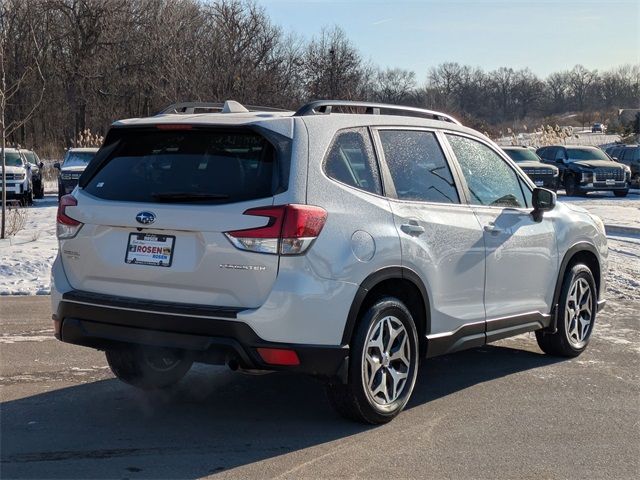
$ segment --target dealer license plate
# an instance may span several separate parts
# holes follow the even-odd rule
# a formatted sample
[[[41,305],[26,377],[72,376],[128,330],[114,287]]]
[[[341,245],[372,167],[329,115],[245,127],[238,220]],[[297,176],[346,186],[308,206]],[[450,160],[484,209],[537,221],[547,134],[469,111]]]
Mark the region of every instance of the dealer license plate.
[[[125,263],[130,264],[134,264],[165,267],[170,267],[172,262],[175,240],[175,236],[138,233],[130,233],[129,236],[127,250],[125,258]]]

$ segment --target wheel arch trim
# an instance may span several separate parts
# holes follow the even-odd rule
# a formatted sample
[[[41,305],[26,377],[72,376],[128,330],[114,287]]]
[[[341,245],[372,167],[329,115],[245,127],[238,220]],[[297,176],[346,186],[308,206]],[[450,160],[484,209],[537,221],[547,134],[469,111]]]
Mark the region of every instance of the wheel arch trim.
[[[348,313],[347,319],[343,333],[341,345],[345,345],[349,344],[358,319],[358,315],[366,297],[371,290],[384,281],[396,279],[409,281],[418,289],[421,295],[421,301],[425,311],[425,320],[424,331],[427,335],[430,331],[430,301],[427,288],[418,274],[409,268],[401,266],[392,266],[382,268],[374,272],[364,279],[358,288]]]
[[[601,263],[600,256],[596,247],[590,243],[585,241],[581,241],[574,244],[566,251],[560,264],[557,280],[555,286],[552,305],[552,321],[550,327],[554,332],[557,324],[558,305],[564,279],[568,267],[573,259],[579,254],[583,252],[587,252],[594,255],[598,264],[600,270],[599,275],[602,276]],[[602,285],[602,278],[596,278],[595,272],[591,272],[594,276],[598,290],[596,294],[599,301],[600,297]]]

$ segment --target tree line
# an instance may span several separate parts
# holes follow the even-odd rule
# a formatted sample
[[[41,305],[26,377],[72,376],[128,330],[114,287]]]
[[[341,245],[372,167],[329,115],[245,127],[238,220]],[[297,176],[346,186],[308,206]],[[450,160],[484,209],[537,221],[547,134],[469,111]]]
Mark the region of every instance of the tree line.
[[[579,66],[541,78],[528,69],[500,68],[492,71],[446,62],[419,73],[397,68],[382,69],[364,57],[339,27],[323,28],[309,40],[276,26],[262,8],[246,0],[0,0],[0,60],[3,80],[0,98],[4,122],[9,142],[57,153],[64,147],[72,145],[78,133],[88,129],[101,135],[114,119],[151,115],[175,101],[222,101],[230,98],[247,104],[295,108],[308,100],[328,98],[370,100],[437,109],[459,116],[466,124],[489,131],[496,126],[539,120],[570,111],[582,113],[587,122],[618,108],[638,108],[640,100],[640,65],[627,65],[600,72]]]

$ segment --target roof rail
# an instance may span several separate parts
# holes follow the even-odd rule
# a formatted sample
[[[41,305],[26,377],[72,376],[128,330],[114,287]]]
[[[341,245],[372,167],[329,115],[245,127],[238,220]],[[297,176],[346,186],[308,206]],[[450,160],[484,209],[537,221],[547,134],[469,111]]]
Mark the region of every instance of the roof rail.
[[[261,112],[286,112],[291,110],[280,109],[272,107],[260,106],[252,106],[248,105],[244,106],[237,102],[229,100],[223,103],[207,102],[179,102],[168,106],[161,110],[157,115],[166,114],[184,114],[207,113],[237,113],[246,111]]]
[[[462,125],[459,121],[447,114],[435,111],[413,107],[380,103],[336,100],[318,100],[306,104],[296,111],[294,116],[304,116],[322,114],[330,114],[334,107],[357,108],[364,108],[366,114],[378,115],[384,110],[395,112],[404,112],[409,116],[424,117],[453,123],[457,125]]]

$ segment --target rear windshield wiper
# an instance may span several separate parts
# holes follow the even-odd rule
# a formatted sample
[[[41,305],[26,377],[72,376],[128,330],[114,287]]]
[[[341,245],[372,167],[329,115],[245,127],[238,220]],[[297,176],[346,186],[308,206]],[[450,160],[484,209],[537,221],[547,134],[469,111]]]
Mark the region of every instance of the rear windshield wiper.
[[[207,193],[181,192],[164,192],[160,193],[151,193],[151,196],[156,200],[161,202],[166,201],[187,202],[194,201],[220,200],[229,198],[229,195],[225,194]]]

